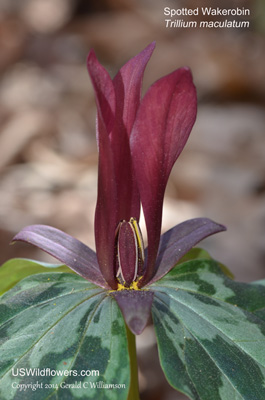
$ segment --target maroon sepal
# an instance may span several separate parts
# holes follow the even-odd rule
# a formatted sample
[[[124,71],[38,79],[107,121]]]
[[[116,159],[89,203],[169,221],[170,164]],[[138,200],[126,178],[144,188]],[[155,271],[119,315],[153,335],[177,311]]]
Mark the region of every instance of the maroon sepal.
[[[119,291],[112,291],[111,294],[116,300],[121,310],[126,323],[130,329],[135,335],[139,335],[143,331],[147,324],[150,316],[154,293],[148,290],[123,290]]]
[[[107,289],[110,288],[102,275],[98,265],[96,254],[93,250],[78,240],[67,234],[55,228],[44,225],[31,225],[33,226],[28,226],[23,229],[13,238],[12,242],[20,241],[26,242],[36,246],[54,257],[65,264],[84,278],[97,285]]]
[[[157,258],[156,265],[157,272],[153,278],[148,283],[148,285],[160,279],[169,272],[186,253],[199,242],[209,236],[226,230],[226,227],[207,218],[197,218],[185,221],[182,223],[177,225],[163,234],[160,240],[160,246]]]

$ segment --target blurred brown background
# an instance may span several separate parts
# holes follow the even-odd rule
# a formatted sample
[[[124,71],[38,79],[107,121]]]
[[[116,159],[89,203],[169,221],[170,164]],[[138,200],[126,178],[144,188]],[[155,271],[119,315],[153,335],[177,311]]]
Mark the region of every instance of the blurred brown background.
[[[66,231],[94,248],[93,225],[97,178],[97,155],[95,137],[95,105],[93,93],[86,69],[86,56],[92,46],[101,61],[113,76],[124,62],[136,54],[152,41],[156,39],[157,47],[145,73],[144,90],[155,80],[180,66],[187,65],[192,69],[199,99],[198,118],[186,148],[174,168],[170,180],[165,201],[163,231],[188,218],[206,216],[226,225],[229,231],[204,241],[202,246],[231,269],[238,280],[245,281],[260,279],[265,277],[265,67],[265,3],[261,0],[208,1],[188,0],[98,0],[94,2],[82,0],[0,0],[0,241],[1,247],[0,264],[11,257],[20,256],[48,260],[48,256],[25,244],[20,244],[10,247],[9,242],[15,233],[26,225],[37,223],[51,225]],[[173,8],[206,6],[226,8],[243,7],[251,9],[250,29],[166,29],[163,12],[165,5]],[[153,331],[150,325],[138,340],[140,359],[140,382],[142,399],[187,399],[168,388],[158,365]]]

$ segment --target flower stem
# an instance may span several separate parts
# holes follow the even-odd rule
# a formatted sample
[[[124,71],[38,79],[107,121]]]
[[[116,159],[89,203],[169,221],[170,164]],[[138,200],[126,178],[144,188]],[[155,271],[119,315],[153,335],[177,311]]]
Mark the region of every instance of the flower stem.
[[[140,400],[139,394],[138,377],[138,369],[137,360],[136,347],[136,343],[135,336],[126,325],[127,337],[128,342],[128,346],[130,361],[130,368],[131,374],[129,394],[128,395],[127,400]]]

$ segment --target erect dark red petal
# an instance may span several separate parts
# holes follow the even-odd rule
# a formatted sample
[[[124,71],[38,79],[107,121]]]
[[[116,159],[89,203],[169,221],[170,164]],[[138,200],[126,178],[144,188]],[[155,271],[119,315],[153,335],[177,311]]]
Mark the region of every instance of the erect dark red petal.
[[[95,236],[97,252],[100,268],[107,282],[115,289],[117,284],[114,272],[114,253],[115,231],[120,220],[129,220],[132,216],[139,220],[140,208],[140,203],[138,189],[133,174],[131,157],[129,145],[129,137],[134,119],[139,105],[142,79],[145,67],[155,46],[151,44],[137,56],[130,60],[118,73],[113,82],[104,67],[100,65],[93,50],[89,54],[87,62],[88,69],[95,92],[98,113],[97,118],[97,132],[99,155],[98,184],[98,197],[95,218]]]
[[[215,222],[207,218],[197,218],[189,220],[177,225],[162,235],[160,241],[160,245],[156,263],[156,273],[149,283],[150,284],[158,280],[168,273],[187,252],[200,241],[209,236],[222,231],[226,231],[226,227]]]
[[[95,238],[97,254],[100,269],[104,277],[108,283],[113,289],[117,289],[117,283],[115,275],[115,265],[114,261],[115,257],[115,231],[118,223],[117,218],[117,187],[115,179],[113,156],[111,149],[109,138],[100,117],[99,116],[98,122],[101,132],[98,138],[99,155],[98,166],[98,195],[95,216]]]
[[[104,67],[99,63],[95,54],[94,50],[91,50],[88,56],[87,61],[87,66],[88,70],[94,89],[96,97],[97,111],[100,115],[102,120],[105,125],[107,132],[109,133],[113,130],[115,119],[115,92],[114,88],[113,83],[108,73]]]
[[[140,102],[141,96],[141,90],[144,71],[154,49],[156,43],[152,43],[141,52],[126,63],[118,72],[113,81],[116,97],[115,128],[111,134],[111,144],[114,156],[118,196],[119,200],[118,207],[118,220],[128,220],[133,217],[139,220],[140,210],[140,202],[137,182],[135,181],[132,167],[131,154],[129,144],[129,138]]]
[[[150,316],[153,299],[153,292],[148,290],[123,290],[119,291],[114,291],[110,293],[116,300],[121,310],[125,320],[127,324],[130,329],[135,335],[139,335],[143,331],[147,324]]]
[[[197,104],[196,93],[189,68],[181,68],[166,76],[154,83],[143,98],[136,117],[131,136],[130,144],[134,168],[147,228],[148,242],[148,256],[147,265],[141,285],[146,284],[155,274],[155,263],[159,242],[161,226],[162,208],[165,189],[171,169],[182,150],[188,138],[196,117]]]
[[[141,90],[144,71],[155,47],[155,42],[153,42],[137,55],[128,61],[118,72],[113,81],[116,94],[116,118],[122,119],[127,131],[128,135],[130,135],[141,99]]]
[[[67,234],[59,230],[49,226],[41,225],[31,225],[33,226],[28,226],[23,229],[14,237],[12,242],[19,241],[23,241],[32,244],[36,246],[58,259],[84,278],[104,288],[109,288],[100,271],[95,252],[78,240]]]
[[[98,61],[93,50],[89,54],[87,61],[87,66],[95,91],[97,107],[97,135],[99,155],[98,170],[98,194],[95,217],[95,238],[97,254],[100,269],[106,280],[113,289],[117,289],[117,282],[115,276],[114,262],[115,232],[118,222],[118,210],[117,185],[115,173],[115,162],[113,152],[111,145],[110,134],[113,130],[115,125],[115,93],[112,81],[104,67]]]

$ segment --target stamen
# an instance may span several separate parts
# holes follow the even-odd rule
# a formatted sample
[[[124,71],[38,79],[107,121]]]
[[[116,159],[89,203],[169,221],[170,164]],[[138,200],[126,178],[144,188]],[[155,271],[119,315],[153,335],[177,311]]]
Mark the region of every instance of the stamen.
[[[117,252],[117,262],[118,266],[116,275],[121,285],[130,288],[134,288],[133,283],[142,272],[144,253],[143,246],[143,242],[141,232],[136,219],[132,217],[129,222],[123,220],[119,224],[117,228],[116,234]]]
[[[130,218],[130,222],[133,226],[134,230],[135,231],[138,245],[138,250],[140,253],[141,260],[144,261],[144,244],[141,231],[137,221],[136,218]]]

